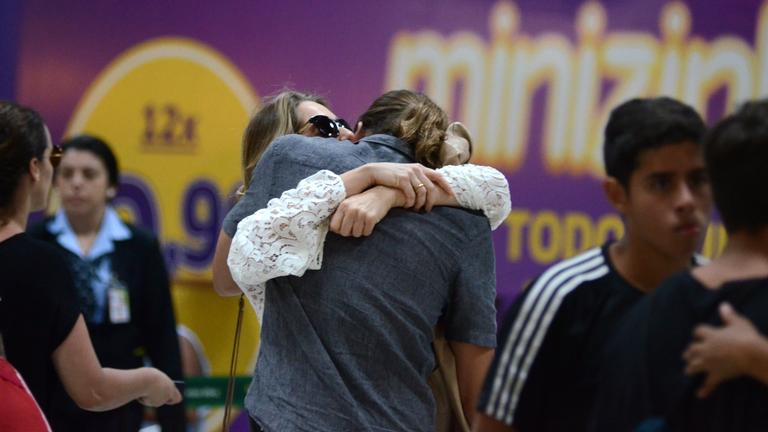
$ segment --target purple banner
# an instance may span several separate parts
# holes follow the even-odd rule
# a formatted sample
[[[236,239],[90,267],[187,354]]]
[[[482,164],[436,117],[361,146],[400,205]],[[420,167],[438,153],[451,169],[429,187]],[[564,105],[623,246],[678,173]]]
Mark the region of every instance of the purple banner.
[[[16,75],[17,55],[19,47],[20,9],[20,0],[7,0],[0,3],[0,99],[14,99],[16,87],[15,79]]]

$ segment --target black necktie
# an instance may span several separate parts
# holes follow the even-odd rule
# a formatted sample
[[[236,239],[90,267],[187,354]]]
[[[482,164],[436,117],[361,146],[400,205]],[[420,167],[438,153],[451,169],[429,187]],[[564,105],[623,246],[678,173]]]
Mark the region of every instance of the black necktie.
[[[102,316],[98,316],[98,307],[94,292],[94,284],[99,281],[97,270],[107,255],[103,255],[93,260],[84,259],[71,253],[70,255],[71,268],[73,272],[75,285],[80,301],[80,308],[86,321],[90,323],[100,323],[102,320]]]

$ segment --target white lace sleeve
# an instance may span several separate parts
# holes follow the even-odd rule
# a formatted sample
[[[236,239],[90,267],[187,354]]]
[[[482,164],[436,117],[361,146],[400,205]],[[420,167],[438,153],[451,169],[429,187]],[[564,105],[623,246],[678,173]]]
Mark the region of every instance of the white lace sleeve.
[[[302,276],[307,269],[319,269],[322,262],[323,244],[328,231],[328,218],[344,199],[346,194],[343,182],[339,176],[327,170],[323,170],[301,181],[296,188],[284,192],[281,197],[270,200],[266,208],[259,210],[240,221],[232,241],[227,261],[233,279],[250,300],[261,323],[263,313],[265,282],[276,277],[289,275]]]
[[[481,210],[489,220],[492,229],[496,229],[506,219],[511,209],[509,186],[504,174],[491,167],[468,164],[463,165],[449,165],[436,170],[441,173],[452,188],[460,207],[476,210]]]

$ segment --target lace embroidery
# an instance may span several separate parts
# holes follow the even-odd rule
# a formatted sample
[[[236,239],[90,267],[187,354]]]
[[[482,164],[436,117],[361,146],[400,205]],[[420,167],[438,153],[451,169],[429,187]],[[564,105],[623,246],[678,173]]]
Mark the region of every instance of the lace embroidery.
[[[510,195],[508,183],[504,175],[494,168],[469,164],[454,166],[445,166],[437,170],[441,173],[452,188],[460,207],[476,210],[481,210],[489,220],[492,229],[496,229],[507,217],[511,209]]]
[[[328,218],[346,196],[345,187],[340,177],[329,171],[323,170],[301,181],[296,188],[284,192],[279,199],[271,199],[266,207],[241,220],[232,241],[227,262],[234,280],[247,296],[261,322],[263,314],[265,294],[265,282],[271,279],[288,275],[302,276],[307,269],[319,269],[322,262],[323,244],[328,231]]]

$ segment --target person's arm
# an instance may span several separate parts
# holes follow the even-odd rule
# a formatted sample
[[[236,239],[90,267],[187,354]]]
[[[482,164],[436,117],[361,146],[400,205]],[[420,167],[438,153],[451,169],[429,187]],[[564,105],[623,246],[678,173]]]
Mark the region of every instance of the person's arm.
[[[463,165],[445,166],[437,170],[446,180],[453,192],[458,206],[469,209],[482,211],[488,219],[492,229],[499,227],[509,214],[511,209],[511,204],[509,186],[506,178],[501,172],[491,167],[468,164]],[[436,205],[444,205],[455,206],[451,203]]]
[[[457,252],[456,271],[450,290],[451,294],[441,319],[445,326],[445,336],[454,354],[456,365],[456,375],[463,412],[469,424],[474,421],[483,383],[497,344],[496,309],[495,305],[496,291],[494,264],[494,255],[490,229],[480,219],[466,227],[466,239],[459,243],[458,250],[445,252]]]
[[[526,288],[513,304],[505,317],[503,325],[499,333],[500,340],[498,348],[494,354],[494,359],[489,367],[485,377],[483,387],[478,398],[478,402],[472,409],[474,416],[471,425],[472,432],[517,432],[518,430],[513,424],[503,421],[506,416],[507,411],[496,412],[494,402],[489,401],[497,378],[502,376],[508,371],[500,367],[503,350],[510,343],[508,339],[512,334],[525,298],[530,288]]]
[[[146,367],[128,370],[120,370],[108,368],[102,368],[94,351],[82,314],[68,335],[52,354],[54,366],[66,391],[80,408],[91,411],[104,411],[116,408],[136,399],[144,405],[157,407],[166,404],[174,404],[180,402],[182,398],[171,379],[158,369]]]
[[[436,170],[450,187],[450,192],[440,186],[430,193],[433,206],[451,206],[483,211],[493,229],[501,225],[511,211],[511,203],[508,183],[504,175],[494,168],[467,164],[468,165],[448,166]],[[378,222],[385,217],[391,208],[400,207],[407,207],[407,198],[403,192],[392,188],[377,186],[357,195],[351,196],[344,200],[331,218],[330,231],[340,235],[357,237],[370,235]]]
[[[749,359],[748,364],[749,365],[746,369],[748,375],[768,386],[768,339],[761,336],[755,345],[751,346],[751,355],[747,354]]]
[[[494,353],[494,349],[460,342],[449,342],[451,349],[454,354],[456,362],[456,372],[461,402],[468,424],[472,424],[475,416],[475,410],[487,371],[493,359]]]
[[[340,175],[345,187],[347,196],[355,195],[364,191],[373,186],[385,186],[400,190],[405,195],[405,203],[403,207],[418,210],[424,209],[429,212],[435,204],[435,199],[439,196],[438,189],[450,194],[451,190],[450,184],[436,171],[415,163],[411,164],[395,163],[369,163],[346,172]]]
[[[473,426],[473,431],[499,431],[536,430],[562,407],[552,404],[555,395],[563,391],[570,391],[571,382],[579,378],[578,368],[572,358],[568,357],[568,347],[582,345],[572,333],[575,317],[582,314],[582,303],[554,295],[550,296],[563,280],[549,278],[553,272],[552,268],[534,280],[515,300],[504,317],[501,329],[498,333],[498,344],[493,361],[487,373],[477,406]],[[541,320],[534,317],[533,311],[541,312]]]
[[[230,270],[227,264],[227,260],[230,250],[232,238],[223,228],[219,234],[217,241],[214,257],[212,262],[213,284],[214,289],[221,297],[240,295],[242,292],[232,277]]]
[[[358,237],[371,235],[375,226],[383,219],[392,208],[404,207],[406,203],[406,196],[399,190],[384,186],[376,186],[362,193],[346,198],[338,207],[331,217],[329,228],[332,233],[347,237]],[[442,191],[441,195],[448,195]]]
[[[768,339],[761,335],[750,321],[736,312],[728,303],[722,303],[719,310],[724,326],[719,328],[707,325],[698,325],[694,332],[694,340],[685,351],[683,356],[687,364],[685,370],[686,374],[692,375],[702,373],[706,374],[706,378],[702,386],[697,393],[698,397],[704,398],[708,396],[723,382],[744,375],[750,376],[768,386]]]
[[[317,269],[322,258],[322,247],[327,231],[327,219],[345,196],[344,184],[340,177],[327,170],[322,170],[300,182],[296,188],[285,191],[280,198],[270,200],[266,208],[257,211],[240,222],[231,243],[227,263],[233,280],[248,297],[255,309],[259,320],[263,311],[264,293],[264,283],[268,280],[282,276],[290,275],[301,276],[307,269]]]
[[[759,340],[756,344],[752,345],[750,350],[751,354],[747,354],[747,356],[750,360],[748,361],[747,374],[753,378],[758,380],[768,386],[768,339],[761,336]]]

